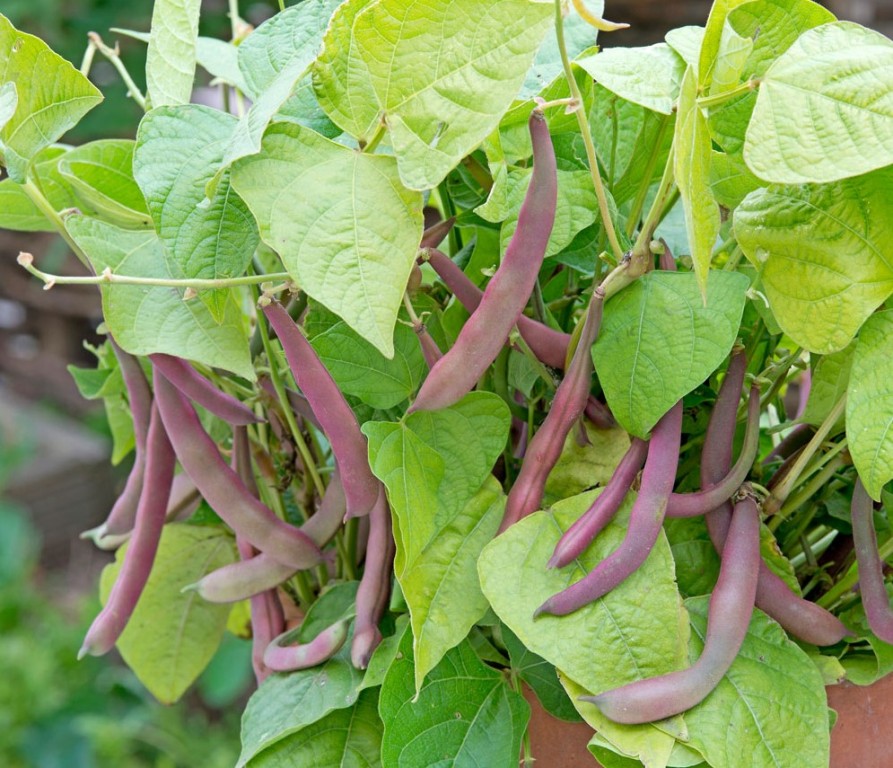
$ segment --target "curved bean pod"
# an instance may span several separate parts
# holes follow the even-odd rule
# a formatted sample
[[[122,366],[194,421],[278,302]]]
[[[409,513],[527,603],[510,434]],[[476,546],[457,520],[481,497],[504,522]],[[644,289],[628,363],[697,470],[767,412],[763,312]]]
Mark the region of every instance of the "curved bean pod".
[[[759,389],[752,386],[749,397],[746,433],[739,457],[732,469],[714,485],[697,492],[681,494],[672,493],[668,501],[666,515],[677,518],[704,515],[730,499],[745,480],[751,469],[757,452],[759,441],[759,427],[760,405]]]
[[[263,308],[263,312],[279,339],[296,382],[307,399],[330,444],[339,468],[347,503],[348,516],[353,517],[367,515],[376,503],[381,486],[371,471],[367,455],[367,442],[360,430],[356,417],[338,387],[301,330],[294,322],[280,303],[273,302]]]
[[[548,475],[560,456],[566,437],[583,412],[588,398],[593,365],[590,350],[597,337],[601,323],[604,300],[604,293],[599,286],[593,294],[576,349],[565,376],[558,387],[551,407],[545,419],[529,442],[518,476],[509,493],[503,518],[499,531],[501,532],[539,507]]]
[[[176,460],[158,409],[153,406],[148,429],[145,481],[131,537],[121,569],[105,605],[90,627],[78,655],[79,659],[88,654],[97,656],[107,653],[116,643],[133,613],[151,572],[165,520]]]
[[[595,696],[581,698],[595,704],[608,717],[618,723],[639,724],[663,719],[687,710],[699,703],[714,689],[736,658],[746,635],[753,609],[760,558],[759,509],[749,495],[735,505],[731,526],[723,553],[719,578],[710,599],[704,647],[697,661],[689,668],[653,678],[640,680]]]
[[[288,640],[295,635],[295,629],[284,633],[270,642],[264,653],[263,664],[272,671],[282,672],[310,668],[326,661],[336,654],[344,644],[348,635],[349,621],[339,621],[322,630],[314,639],[307,643],[296,645],[287,645]]]
[[[280,562],[268,554],[261,552],[255,555],[229,564],[207,574],[197,582],[184,587],[182,591],[196,591],[204,600],[214,603],[230,603],[240,601],[274,588],[288,579],[299,569]]]
[[[682,402],[678,401],[658,422],[653,430],[642,475],[641,487],[631,511],[627,532],[620,546],[587,575],[564,590],[551,597],[536,610],[535,616],[545,613],[565,615],[605,595],[621,583],[641,565],[652,550],[662,526],[668,498],[672,490],[677,468],[681,438]]]
[[[321,547],[328,543],[335,535],[343,523],[347,510],[345,494],[337,466],[334,471],[317,510],[303,525],[302,529],[317,545]]]
[[[584,415],[599,429],[612,429],[617,423],[608,407],[593,396],[589,395],[584,411]]]
[[[210,381],[193,368],[186,360],[166,354],[156,353],[148,356],[153,366],[163,374],[165,378],[181,391],[184,395],[223,420],[233,425],[245,425],[261,421],[248,406],[237,399],[221,391]]]
[[[755,604],[791,634],[806,642],[816,645],[834,645],[850,633],[840,620],[820,606],[795,594],[786,583],[760,559]],[[701,466],[701,484],[706,487],[721,479],[730,468],[738,403],[746,372],[746,361],[742,351],[732,355],[726,376],[720,389],[708,427],[702,451]],[[731,521],[732,507],[728,501],[708,513],[705,518],[709,535],[717,552],[722,552]]]
[[[535,109],[529,120],[534,162],[533,174],[519,214],[517,228],[506,250],[499,268],[489,282],[478,307],[463,327],[454,345],[430,371],[409,411],[441,409],[452,405],[472,389],[486,369],[496,358],[526,305],[534,287],[554,222],[557,202],[557,177],[556,160],[547,123],[543,115]]]
[[[644,464],[648,448],[648,442],[634,437],[628,450],[617,466],[609,481],[603,490],[586,512],[571,525],[558,542],[547,566],[551,567],[563,567],[579,556],[614,517],[638,473]]]
[[[390,596],[390,585],[395,549],[395,545],[392,534],[390,512],[383,488],[378,500],[369,517],[370,529],[363,575],[360,581],[356,599],[356,621],[351,650],[351,662],[358,669],[366,669],[373,653],[383,639],[378,624],[388,604]]]
[[[516,323],[520,334],[539,360],[552,368],[561,369],[565,367],[571,336],[551,328],[533,319],[521,314]],[[426,252],[427,260],[456,298],[470,312],[474,312],[480,303],[483,293],[447,255],[437,250],[430,249]]]
[[[98,548],[106,550],[116,549],[128,538],[133,526],[144,482],[146,445],[152,406],[152,393],[142,368],[136,358],[122,350],[112,339],[108,338],[119,364],[127,393],[132,417],[135,442],[134,462],[124,488],[112,508],[105,522],[93,529],[81,533],[80,539],[91,539]]]
[[[883,575],[883,563],[878,553],[877,541],[873,518],[873,504],[860,479],[857,477],[852,498],[851,511],[854,547],[859,571],[859,584],[862,601],[869,626],[876,636],[888,643],[893,643],[893,617]]]
[[[184,469],[209,504],[231,528],[258,549],[279,561],[296,569],[310,568],[322,562],[322,554],[317,546],[305,533],[283,521],[251,494],[234,470],[230,468],[222,458],[214,442],[203,428],[194,409],[181,392],[160,373],[156,372],[155,392],[159,410],[177,457]]]

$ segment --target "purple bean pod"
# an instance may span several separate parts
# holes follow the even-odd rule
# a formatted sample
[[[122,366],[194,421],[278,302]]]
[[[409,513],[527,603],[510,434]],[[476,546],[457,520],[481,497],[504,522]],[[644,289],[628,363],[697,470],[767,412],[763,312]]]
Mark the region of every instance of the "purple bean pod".
[[[366,669],[373,653],[382,640],[378,624],[385,611],[390,597],[395,545],[392,534],[390,512],[383,487],[378,500],[369,517],[370,528],[363,574],[359,586],[356,599],[356,621],[351,650],[351,662],[358,669]]]
[[[333,538],[342,525],[347,511],[346,499],[339,471],[336,467],[323,496],[318,509],[303,525],[302,529],[318,546],[323,547]]]
[[[95,528],[81,533],[80,538],[91,539],[98,548],[111,551],[127,540],[132,530],[143,487],[146,456],[146,445],[152,406],[152,393],[142,368],[136,358],[125,352],[110,338],[110,343],[119,364],[127,393],[132,417],[135,442],[134,462],[124,488],[112,508],[105,522]]]
[[[420,323],[413,326],[419,341],[424,358],[429,369],[432,369],[443,356],[443,354],[436,342],[428,331],[424,323]]]
[[[589,421],[598,429],[607,430],[615,427],[617,423],[611,412],[606,405],[590,394],[584,409],[584,414]]]
[[[570,342],[570,335],[553,329],[533,319],[521,314],[516,323],[521,336],[539,360],[552,368],[563,369],[566,364],[566,358]],[[429,249],[427,253],[427,260],[456,298],[469,312],[474,312],[480,303],[483,293],[447,255],[437,250]]]
[[[271,641],[264,652],[263,662],[266,667],[275,672],[284,672],[310,668],[326,661],[336,654],[344,644],[348,635],[350,621],[338,621],[323,630],[310,642],[297,645],[288,645],[289,641],[296,635],[297,630],[291,630],[282,634]]]
[[[266,553],[261,552],[255,555],[224,566],[207,574],[196,583],[184,587],[182,591],[196,591],[204,600],[214,603],[231,603],[246,599],[276,587],[292,576],[298,569],[290,565],[282,563]]]
[[[541,113],[534,109],[529,120],[534,162],[533,174],[519,214],[517,228],[506,250],[499,268],[489,282],[478,307],[463,327],[454,345],[430,371],[409,411],[434,410],[449,407],[470,391],[500,352],[522,312],[533,290],[554,222],[557,202],[557,179],[556,160],[547,122]]]
[[[820,606],[795,594],[786,583],[760,559],[755,604],[791,634],[804,641],[819,646],[836,644],[850,633],[840,620]],[[705,488],[726,476],[730,468],[738,403],[746,369],[746,359],[740,351],[732,356],[726,376],[720,389],[708,427],[702,451],[701,470],[701,482]],[[717,552],[722,552],[731,521],[732,506],[728,501],[707,513],[705,519],[710,537]]]
[[[597,337],[601,323],[604,300],[604,294],[600,286],[592,296],[577,346],[565,376],[558,387],[551,407],[542,424],[530,440],[518,476],[509,493],[505,511],[499,532],[503,531],[519,520],[535,511],[540,504],[548,475],[561,455],[567,435],[582,414],[588,398],[593,366],[590,350]]]
[[[595,538],[612,520],[636,477],[644,464],[648,448],[648,442],[634,437],[628,450],[617,466],[609,481],[603,490],[586,512],[571,525],[558,542],[547,566],[554,568],[565,566],[582,554]]]
[[[232,529],[258,549],[279,561],[296,569],[310,568],[322,562],[323,557],[319,548],[305,533],[283,521],[251,494],[234,470],[230,468],[222,458],[215,443],[205,431],[194,409],[182,393],[160,373],[156,371],[156,402],[178,459],[185,470],[208,503]]]
[[[587,575],[564,590],[551,597],[536,610],[535,616],[545,613],[560,615],[568,614],[605,595],[629,577],[645,560],[652,550],[662,527],[667,502],[675,480],[681,439],[682,405],[680,400],[659,420],[652,433],[645,462],[640,489],[631,511],[627,532],[620,546]]]
[[[436,248],[447,236],[453,227],[456,221],[456,217],[452,216],[444,220],[439,221],[426,228],[423,233],[420,244],[420,249]]]
[[[302,419],[321,431],[323,431],[309,403],[304,395],[286,386],[285,391],[286,397],[293,412]],[[261,387],[273,403],[278,403],[278,395],[270,378],[266,375],[261,375],[258,380]]]
[[[366,439],[361,432],[356,417],[338,387],[299,327],[294,322],[280,303],[273,302],[263,308],[263,312],[279,338],[295,380],[306,398],[330,443],[341,474],[349,518],[368,515],[376,503],[381,485],[372,473],[368,463]]]
[[[803,447],[810,441],[816,431],[811,425],[805,424],[797,424],[770,452],[762,462],[764,465],[770,463],[774,458],[779,458],[786,462],[793,454]]]
[[[223,420],[233,425],[245,425],[261,421],[248,406],[237,399],[219,390],[214,384],[199,373],[186,361],[177,357],[160,353],[148,355],[153,365],[170,382],[187,397]]]
[[[869,626],[876,636],[887,643],[893,643],[893,612],[885,585],[883,572],[884,564],[878,552],[877,540],[873,517],[873,503],[859,478],[857,477],[852,496],[851,512],[854,548],[859,571],[859,584],[862,601]]]
[[[760,395],[758,387],[752,387],[749,396],[746,432],[739,457],[732,469],[714,485],[697,492],[681,494],[673,493],[668,500],[666,516],[672,518],[694,517],[707,514],[731,498],[745,480],[751,469],[757,452],[759,440]]]
[[[158,409],[153,407],[148,430],[144,489],[136,515],[134,527],[121,569],[105,605],[90,627],[78,655],[78,659],[88,654],[97,656],[105,654],[115,645],[128,622],[150,576],[165,520],[176,460]]]
[[[697,661],[689,668],[653,678],[640,680],[600,694],[581,698],[595,704],[609,718],[617,723],[638,724],[657,721],[685,711],[698,704],[716,687],[735,659],[744,641],[752,614],[760,555],[759,510],[753,498],[747,496],[735,505],[730,531],[723,553],[719,578],[710,599],[704,647]]]

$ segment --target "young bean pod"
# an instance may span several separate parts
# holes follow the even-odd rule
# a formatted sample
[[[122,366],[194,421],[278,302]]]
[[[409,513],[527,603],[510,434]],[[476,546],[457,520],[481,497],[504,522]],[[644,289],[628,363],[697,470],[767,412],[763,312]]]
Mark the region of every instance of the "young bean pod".
[[[893,643],[893,614],[885,584],[883,571],[884,565],[878,552],[876,534],[873,517],[873,504],[860,479],[857,477],[852,496],[851,512],[854,546],[859,572],[859,586],[866,617],[870,628],[878,638],[888,643]]]
[[[296,569],[310,568],[322,562],[322,554],[319,548],[305,533],[281,520],[251,494],[234,470],[222,459],[215,443],[205,431],[194,409],[178,389],[156,370],[155,392],[159,410],[179,461],[203,496],[217,513],[237,534],[242,536],[258,549],[279,561]]]
[[[630,576],[645,560],[653,548],[661,529],[667,504],[676,475],[681,437],[682,413],[682,402],[678,401],[659,421],[652,432],[642,475],[641,487],[631,510],[627,532],[620,546],[587,575],[561,592],[551,597],[536,610],[535,616],[545,613],[560,615],[568,614],[608,593]]]
[[[533,174],[519,214],[517,228],[506,250],[499,268],[489,282],[478,307],[463,327],[454,345],[432,369],[423,384],[409,411],[434,410],[449,407],[470,391],[497,356],[518,320],[533,290],[546,249],[554,221],[557,202],[557,177],[556,160],[547,122],[541,113],[534,109],[529,120],[534,162]]]
[[[340,471],[347,504],[347,514],[351,517],[366,516],[377,502],[381,484],[372,473],[368,463],[366,439],[361,432],[356,417],[336,384],[302,331],[294,322],[280,303],[273,302],[263,308],[263,312],[281,342],[287,360],[296,382],[309,403],[331,446]]]
[[[648,448],[648,442],[634,437],[628,450],[617,466],[608,483],[587,511],[571,525],[558,542],[547,566],[552,567],[563,567],[582,554],[600,532],[605,528],[615,515],[645,461]]]
[[[653,678],[640,680],[583,700],[592,702],[608,717],[618,723],[639,724],[661,720],[689,709],[699,703],[716,687],[735,659],[744,641],[752,614],[760,559],[759,509],[749,494],[735,505],[731,526],[722,556],[720,574],[709,603],[706,635],[702,652],[697,661],[689,668]]]
[[[233,425],[245,425],[261,421],[244,403],[221,391],[183,359],[166,354],[156,353],[148,356],[153,365],[160,372],[187,397],[223,420]]]
[[[165,521],[176,461],[157,407],[152,407],[147,442],[146,466],[144,488],[137,511],[133,530],[121,570],[105,605],[90,627],[78,655],[79,659],[86,655],[103,655],[114,646],[131,617],[150,575]]]
[[[263,659],[264,665],[272,671],[283,672],[309,668],[327,661],[339,651],[347,639],[350,621],[338,621],[323,630],[312,640],[307,643],[296,645],[288,645],[289,641],[296,634],[296,630],[291,630],[274,639],[267,647]]]
[[[509,493],[503,518],[500,528],[501,532],[539,507],[548,475],[559,458],[568,434],[583,412],[588,398],[593,368],[590,350],[597,337],[601,323],[604,301],[604,293],[599,286],[592,296],[577,346],[568,369],[557,390],[551,407],[545,419],[528,444],[519,474]]]
[[[282,563],[266,553],[261,552],[255,555],[224,566],[207,574],[197,582],[184,587],[182,591],[196,591],[204,600],[214,603],[230,603],[244,600],[267,590],[273,589],[291,577],[298,570],[292,566]]]

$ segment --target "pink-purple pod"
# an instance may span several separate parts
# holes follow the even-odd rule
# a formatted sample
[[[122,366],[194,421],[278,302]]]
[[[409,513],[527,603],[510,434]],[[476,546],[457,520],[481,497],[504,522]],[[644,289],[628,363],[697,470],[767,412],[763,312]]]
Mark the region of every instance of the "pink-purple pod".
[[[763,465],[770,463],[774,459],[779,458],[784,461],[810,441],[815,432],[814,428],[807,424],[798,424],[770,451],[762,462]]]
[[[284,631],[286,624],[282,605],[275,590],[270,590],[250,598],[250,605],[252,636],[252,662],[258,684],[262,683],[272,672],[263,662],[263,657],[270,642]]]
[[[105,605],[90,627],[78,655],[79,659],[86,655],[103,655],[114,646],[129,621],[151,573],[166,517],[168,502],[176,460],[158,409],[153,406],[147,435],[145,480],[131,536],[121,569]]]
[[[521,314],[516,323],[521,336],[539,360],[552,368],[564,369],[571,335],[553,329],[533,319]],[[437,250],[429,249],[426,253],[426,259],[455,297],[472,314],[479,306],[483,293],[447,255]]]
[[[548,476],[561,454],[568,434],[582,414],[588,398],[593,368],[590,350],[598,335],[603,312],[604,294],[601,288],[596,288],[589,305],[574,355],[564,377],[558,387],[550,409],[539,428],[530,440],[518,475],[509,493],[503,518],[499,531],[502,532],[519,520],[537,510],[540,504]]]
[[[194,409],[185,396],[156,369],[155,386],[156,402],[178,459],[205,499],[215,511],[238,535],[242,536],[256,548],[284,564],[299,569],[307,569],[319,564],[323,558],[320,548],[305,533],[283,521],[251,494],[236,472],[226,464],[213,441],[204,429]]]
[[[261,552],[251,557],[234,562],[208,573],[197,582],[183,587],[183,591],[196,591],[204,600],[214,603],[232,603],[247,599],[264,591],[273,589],[288,579],[298,570],[290,565],[282,563],[266,553]]]
[[[379,495],[381,485],[369,467],[367,442],[361,431],[356,417],[337,385],[300,328],[295,323],[281,304],[274,301],[262,309],[280,341],[290,368],[297,384],[308,401],[332,448],[332,452],[338,465],[347,503],[347,516],[358,517],[369,514]]]
[[[452,216],[448,218],[432,224],[425,229],[422,236],[420,244],[420,249],[435,248],[444,240],[451,230],[456,221],[456,217]]]
[[[177,357],[160,353],[148,355],[154,367],[159,371],[188,398],[223,420],[233,425],[247,425],[261,421],[249,407],[234,397],[221,391],[210,381],[193,368],[187,361]]]
[[[314,514],[309,517],[301,528],[318,546],[323,547],[332,539],[343,524],[347,511],[347,505],[343,487],[337,465],[324,492],[318,508]]]
[[[616,514],[646,459],[648,442],[634,437],[629,448],[621,460],[604,489],[589,508],[568,529],[559,540],[547,567],[563,567],[581,555],[597,536],[610,522]]]
[[[276,672],[284,672],[310,668],[326,661],[336,654],[344,644],[348,635],[350,621],[345,620],[336,622],[323,630],[312,640],[305,644],[290,645],[289,641],[295,636],[297,630],[291,630],[282,634],[271,641],[264,652],[263,663],[269,669]]]
[[[850,633],[840,620],[822,607],[799,596],[760,559],[755,602],[757,606],[777,622],[788,632],[803,641],[820,646],[834,645]],[[746,360],[742,351],[732,354],[726,376],[720,388],[709,423],[702,450],[701,467],[701,482],[704,487],[714,484],[728,473],[731,462],[738,405],[746,371]],[[722,552],[731,521],[732,505],[726,502],[707,513],[705,520],[710,538],[717,552]]]
[[[666,506],[675,480],[681,439],[682,405],[680,400],[659,420],[652,433],[642,474],[641,486],[631,511],[626,535],[618,548],[581,579],[545,601],[535,612],[535,616],[542,614],[566,615],[605,595],[624,581],[641,566],[653,548],[662,527]]]
[[[390,512],[383,487],[378,500],[369,517],[370,528],[363,574],[359,585],[356,600],[356,620],[351,650],[351,662],[358,669],[366,669],[373,653],[382,640],[378,624],[387,606],[390,597],[395,545],[392,533]]]
[[[853,491],[851,507],[851,515],[854,547],[859,571],[859,587],[866,618],[871,629],[877,637],[887,643],[893,643],[893,613],[884,580],[884,565],[878,552],[877,540],[873,517],[873,503],[858,476]]]
[[[137,358],[123,351],[110,336],[109,341],[118,361],[128,398],[133,423],[134,437],[134,461],[124,488],[112,508],[107,518],[100,526],[82,533],[79,538],[91,539],[99,549],[114,550],[129,538],[134,522],[144,482],[146,444],[152,407],[152,393],[145,375]]]
[[[305,396],[298,392],[290,388],[285,388],[286,397],[293,412],[322,432],[322,429]],[[274,386],[268,375],[261,375],[258,380],[261,387],[274,402],[278,401],[278,396]]]
[[[419,341],[420,345],[426,364],[429,369],[433,368],[442,357],[443,354],[436,342],[430,334],[423,323],[413,326]]]
[[[548,125],[543,115],[535,109],[528,122],[533,146],[533,174],[519,216],[516,230],[495,273],[489,282],[477,308],[463,327],[453,346],[431,369],[409,411],[442,409],[454,404],[471,390],[502,349],[531,295],[543,260],[554,221],[557,202],[557,177],[556,160]]]
[[[760,396],[758,387],[752,387],[749,396],[746,432],[739,457],[732,469],[713,485],[696,492],[680,494],[672,493],[668,501],[666,516],[673,518],[693,517],[706,514],[730,499],[745,480],[751,469],[758,449],[759,437]]]
[[[607,430],[613,428],[617,423],[610,410],[606,405],[590,394],[584,409],[584,414],[590,422],[599,429]]]
[[[597,705],[603,714],[615,722],[626,724],[641,724],[664,719],[687,710],[704,700],[717,685],[732,665],[744,641],[752,614],[760,559],[759,511],[752,497],[747,496],[735,505],[731,526],[722,556],[720,574],[709,603],[705,642],[700,656],[690,668],[660,676],[641,680],[596,695],[580,697]]]

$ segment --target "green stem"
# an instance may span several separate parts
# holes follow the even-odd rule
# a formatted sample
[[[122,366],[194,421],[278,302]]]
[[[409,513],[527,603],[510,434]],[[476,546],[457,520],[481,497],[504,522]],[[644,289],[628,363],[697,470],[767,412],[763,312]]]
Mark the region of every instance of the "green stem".
[[[79,69],[80,73],[85,77],[88,77],[94,59],[97,48],[94,42],[90,40],[84,54],[81,65]]]
[[[322,498],[325,492],[325,487],[318,472],[315,459],[312,455],[295,420],[294,413],[288,401],[281,375],[276,363],[279,358],[273,352],[268,332],[263,321],[259,319],[257,324],[260,331],[262,343],[270,366],[270,376],[288,426],[300,454],[305,469],[310,475],[318,495]]]
[[[627,236],[631,237],[636,228],[643,209],[648,190],[651,185],[651,181],[660,152],[665,134],[671,122],[671,115],[665,115],[662,120],[661,125],[650,155],[646,169],[627,222],[626,231]]]
[[[94,271],[86,255],[69,234],[60,215],[52,206],[32,179],[28,178],[22,186],[24,191],[34,204],[52,224],[58,233],[81,262],[90,272]],[[31,254],[20,253],[18,260],[20,264],[30,271],[33,271],[23,262],[23,258],[30,265],[33,261]],[[93,278],[64,278],[70,280],[89,280]],[[29,261],[24,257],[31,257]],[[35,270],[32,274],[36,274]]]
[[[369,154],[373,153],[383,138],[386,132],[386,127],[384,122],[382,119],[378,124],[374,133],[370,140],[366,143],[361,145],[362,152]]]
[[[701,109],[709,109],[723,104],[732,99],[756,89],[759,85],[759,79],[752,79],[740,84],[734,88],[712,96],[701,97],[697,99],[697,106]]]
[[[636,265],[643,273],[651,266],[652,260],[650,249],[650,243],[658,226],[664,215],[665,204],[672,195],[675,188],[674,179],[675,144],[670,150],[657,192],[634,245],[632,250],[633,259],[644,262]]]
[[[809,442],[804,448],[788,473],[776,487],[762,507],[768,516],[777,513],[797,484],[807,465],[819,449],[830,432],[838,422],[844,411],[846,400],[845,392],[835,405]]]
[[[231,32],[232,40],[235,41],[239,34],[239,25],[240,17],[238,7],[238,0],[228,0],[228,13],[231,24]],[[284,10],[282,7],[280,10]]]
[[[462,161],[463,165],[472,177],[482,188],[485,192],[489,193],[493,186],[493,180],[488,170],[482,166],[480,162],[472,156],[468,154]]]
[[[795,494],[790,497],[770,521],[768,527],[774,532],[791,514],[797,510],[826,484],[826,482],[846,463],[840,455],[835,455],[829,461],[827,456],[823,456],[822,460],[827,462],[819,472]],[[838,451],[843,449],[839,446]]]
[[[55,285],[93,285],[114,284],[137,285],[186,289],[205,290],[270,283],[278,281],[287,281],[291,278],[286,272],[261,275],[247,275],[235,278],[203,279],[194,278],[182,279],[150,278],[115,274],[108,268],[97,276],[72,276],[56,275],[39,270],[33,264],[33,254],[21,252],[17,262],[30,273],[44,282],[47,290]],[[89,267],[86,257],[66,234],[60,218],[59,224],[62,228],[60,232],[81,260]]]
[[[120,58],[117,43],[115,48],[111,48],[104,43],[99,35],[94,32],[90,32],[87,37],[95,46],[98,51],[109,60],[109,61],[118,72],[126,86],[128,93],[144,112],[147,106],[145,97],[133,80]]]
[[[616,261],[620,262],[623,257],[623,250],[619,242],[610,213],[606,194],[600,174],[597,154],[592,139],[581,93],[573,73],[564,35],[564,26],[561,0],[555,0],[555,18],[557,42],[566,80],[573,98],[580,106],[574,111],[585,147],[591,175],[604,228]]]

